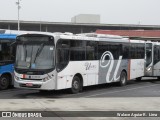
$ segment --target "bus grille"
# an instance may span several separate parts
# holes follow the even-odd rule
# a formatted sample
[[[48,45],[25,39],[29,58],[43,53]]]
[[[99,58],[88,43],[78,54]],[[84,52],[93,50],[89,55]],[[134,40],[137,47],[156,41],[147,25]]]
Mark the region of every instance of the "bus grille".
[[[23,80],[34,80],[41,81],[43,79],[30,79],[26,78],[28,79],[24,78],[20,78]]]
[[[31,88],[40,88],[41,86],[42,85],[34,84],[31,86],[26,86],[26,84],[20,84],[20,87],[24,87]]]

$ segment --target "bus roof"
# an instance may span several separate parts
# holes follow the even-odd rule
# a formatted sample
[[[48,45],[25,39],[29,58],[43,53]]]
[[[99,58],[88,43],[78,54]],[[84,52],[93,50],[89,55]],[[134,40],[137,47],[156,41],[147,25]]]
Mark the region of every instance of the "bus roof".
[[[28,31],[27,35],[37,34],[38,35],[48,35],[52,36],[56,38],[55,41],[57,42],[58,39],[66,39],[81,40],[86,40],[97,41],[101,41],[116,42],[120,42],[131,43],[129,42],[134,43],[145,43],[145,41],[143,40],[131,40],[131,39],[120,36],[114,35],[106,35],[94,33],[87,33],[75,34],[66,32],[66,33],[57,32],[53,33],[47,32],[38,32],[30,31],[29,33]],[[20,35],[17,36],[26,35],[26,34],[25,34],[22,34]]]
[[[120,36],[112,35],[107,35],[92,33],[88,33],[74,34],[70,34],[62,33],[61,35],[60,33],[60,38],[63,39],[69,39],[82,40],[86,40],[101,41],[116,42],[129,42],[129,39],[128,38],[124,38]]]

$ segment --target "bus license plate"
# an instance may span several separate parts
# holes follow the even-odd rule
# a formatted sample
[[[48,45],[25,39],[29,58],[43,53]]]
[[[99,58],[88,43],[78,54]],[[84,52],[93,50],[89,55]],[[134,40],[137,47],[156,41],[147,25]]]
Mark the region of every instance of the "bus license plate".
[[[31,83],[26,83],[26,86],[31,87],[34,85]]]
[[[31,79],[40,79],[40,76],[31,76]]]

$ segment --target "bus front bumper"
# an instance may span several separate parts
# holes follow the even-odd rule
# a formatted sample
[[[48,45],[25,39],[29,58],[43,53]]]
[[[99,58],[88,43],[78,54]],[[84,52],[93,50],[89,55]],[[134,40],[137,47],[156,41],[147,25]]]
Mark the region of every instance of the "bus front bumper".
[[[55,80],[53,80],[53,78],[44,82],[45,81],[40,80],[42,81],[32,80],[25,80],[21,79],[17,80],[14,76],[14,87],[17,88],[33,89],[44,90],[55,90]]]

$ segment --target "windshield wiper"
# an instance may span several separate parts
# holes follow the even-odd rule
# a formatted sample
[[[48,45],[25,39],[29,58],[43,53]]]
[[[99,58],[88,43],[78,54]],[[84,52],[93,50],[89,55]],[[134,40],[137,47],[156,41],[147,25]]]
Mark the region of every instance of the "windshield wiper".
[[[44,44],[40,44],[42,45],[39,47],[35,56],[34,62],[33,62],[34,64],[37,58],[40,54],[42,51],[44,47]]]

